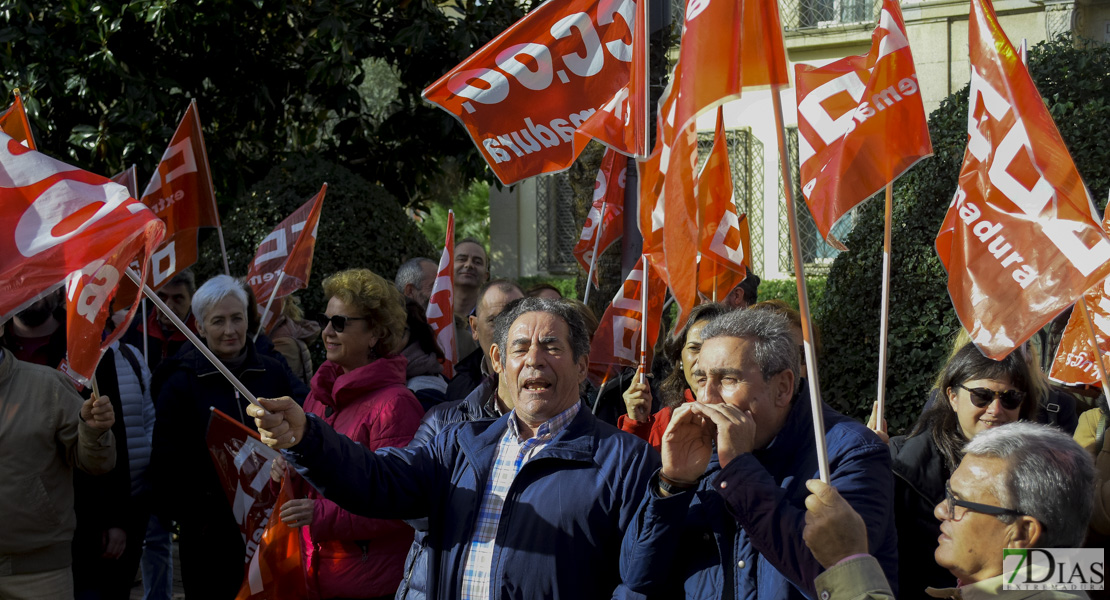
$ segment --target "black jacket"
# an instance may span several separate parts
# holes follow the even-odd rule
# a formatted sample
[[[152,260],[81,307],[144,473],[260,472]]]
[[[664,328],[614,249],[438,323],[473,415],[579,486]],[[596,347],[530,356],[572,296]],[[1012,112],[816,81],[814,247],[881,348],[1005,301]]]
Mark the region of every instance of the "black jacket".
[[[940,533],[940,523],[934,516],[934,507],[945,498],[945,484],[951,475],[942,455],[927,431],[912,437],[898,436],[890,440],[895,487],[894,494],[895,523],[898,534],[899,588],[903,598],[919,597],[925,599],[924,590],[928,587],[944,588],[955,587],[956,579],[949,571],[936,564],[934,556]]]

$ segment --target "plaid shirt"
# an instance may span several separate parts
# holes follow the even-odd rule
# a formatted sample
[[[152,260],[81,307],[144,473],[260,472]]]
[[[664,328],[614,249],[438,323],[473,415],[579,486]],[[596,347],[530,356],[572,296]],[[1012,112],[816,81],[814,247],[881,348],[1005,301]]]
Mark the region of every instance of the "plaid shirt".
[[[491,570],[496,534],[509,488],[524,464],[532,458],[563,430],[578,413],[581,404],[577,402],[569,408],[541,425],[533,438],[521,439],[514,409],[509,419],[507,431],[500,441],[483,498],[472,540],[465,558],[461,588],[461,600],[472,600],[487,599],[491,597]]]

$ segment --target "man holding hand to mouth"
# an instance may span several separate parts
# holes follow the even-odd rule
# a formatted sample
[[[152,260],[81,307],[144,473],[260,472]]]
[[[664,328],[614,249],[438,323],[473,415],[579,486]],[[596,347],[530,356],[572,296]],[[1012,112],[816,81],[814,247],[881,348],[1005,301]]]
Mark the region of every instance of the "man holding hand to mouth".
[[[570,303],[530,297],[515,304],[498,318],[490,357],[495,370],[508,381],[514,409],[500,419],[462,423],[446,430],[424,447],[385,448],[373,453],[337,434],[317,418],[307,417],[290,398],[260,399],[263,407],[248,407],[266,443],[276,448],[289,448],[287,455],[325,496],[351,512],[376,518],[429,519],[428,597],[472,599],[504,595],[525,598],[608,598],[626,593],[617,569],[622,538],[659,463],[644,442],[597,420],[579,401],[579,385],[588,371],[589,337],[578,312]]]

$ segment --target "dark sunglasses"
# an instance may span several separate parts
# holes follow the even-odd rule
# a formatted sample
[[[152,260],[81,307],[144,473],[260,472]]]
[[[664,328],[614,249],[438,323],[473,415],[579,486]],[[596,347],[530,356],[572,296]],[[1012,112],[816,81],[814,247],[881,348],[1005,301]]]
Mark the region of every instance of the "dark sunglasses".
[[[367,320],[363,317],[351,317],[340,315],[336,315],[329,317],[325,314],[321,313],[314,318],[323,330],[330,323],[333,329],[336,333],[340,333],[344,331],[346,325],[349,321],[362,320]]]
[[[993,402],[995,398],[999,399],[1002,407],[1008,410],[1013,410],[1018,408],[1022,403],[1026,396],[1025,392],[1014,390],[998,391],[985,388],[970,388],[966,387],[961,384],[954,386],[963,389],[969,392],[971,403],[978,408],[984,408]]]
[[[957,518],[955,511],[956,507],[961,507],[971,511],[994,516],[1024,516],[1024,513],[1010,509],[955,499],[949,482],[946,482],[945,505],[947,516],[953,521],[959,521],[966,515],[966,511],[962,512]]]

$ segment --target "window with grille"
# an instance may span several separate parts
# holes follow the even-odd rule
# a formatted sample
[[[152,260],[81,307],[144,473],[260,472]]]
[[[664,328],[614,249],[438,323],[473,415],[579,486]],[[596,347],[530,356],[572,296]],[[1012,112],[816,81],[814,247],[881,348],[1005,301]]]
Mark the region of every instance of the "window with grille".
[[[787,143],[796,215],[803,258],[803,265],[807,275],[815,274],[822,275],[827,273],[839,251],[825,242],[817,228],[801,192],[798,156],[798,132],[796,127],[788,127],[787,132]],[[779,271],[794,274],[786,199],[781,170],[779,176]],[[844,240],[856,223],[856,210],[852,210],[832,228],[832,235],[840,240]]]
[[[569,182],[569,176],[565,172],[552,175],[538,177],[536,182],[537,214],[537,240],[538,266],[540,270],[552,274],[571,274],[576,272],[577,263],[573,255],[573,250],[580,236],[580,226],[576,225],[575,214],[574,194]]]

